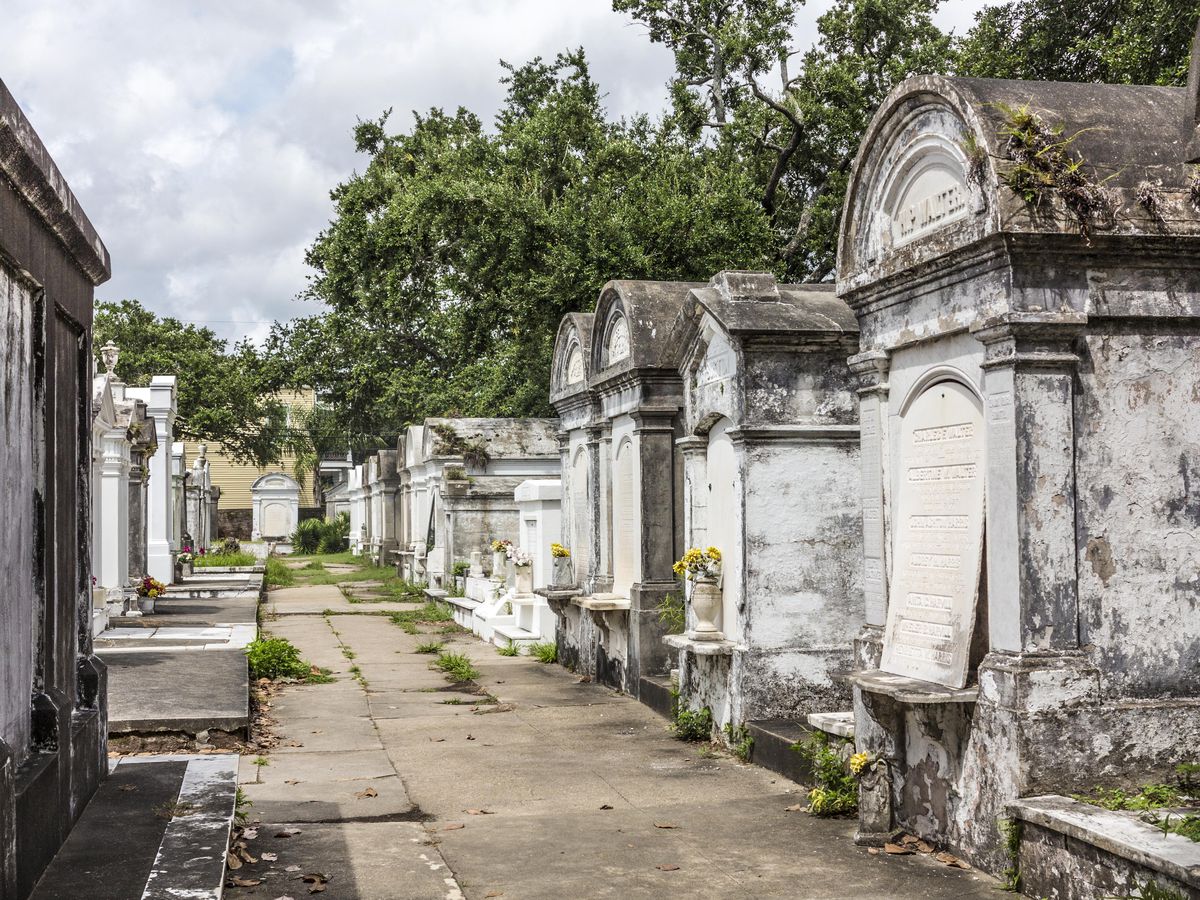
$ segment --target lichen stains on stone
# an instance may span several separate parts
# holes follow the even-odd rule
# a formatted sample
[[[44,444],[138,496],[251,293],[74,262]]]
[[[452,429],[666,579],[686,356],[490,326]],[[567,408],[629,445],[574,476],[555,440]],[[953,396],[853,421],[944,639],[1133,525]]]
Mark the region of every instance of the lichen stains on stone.
[[[1180,453],[1178,460],[1178,470],[1182,484],[1182,492],[1179,497],[1168,500],[1166,504],[1168,522],[1174,524],[1200,524],[1200,489],[1195,483],[1187,453]],[[1185,523],[1180,522],[1181,518],[1189,520]]]
[[[1086,558],[1092,566],[1093,573],[1099,577],[1107,588],[1110,578],[1116,573],[1116,567],[1113,560],[1111,548],[1107,540],[1103,537],[1098,537],[1087,540]]]

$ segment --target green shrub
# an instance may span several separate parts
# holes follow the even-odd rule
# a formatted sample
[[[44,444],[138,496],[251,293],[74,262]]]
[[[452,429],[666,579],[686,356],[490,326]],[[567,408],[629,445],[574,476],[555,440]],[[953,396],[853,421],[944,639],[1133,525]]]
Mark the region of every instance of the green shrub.
[[[496,648],[499,655],[507,657],[515,657],[520,655],[520,649],[518,645],[511,641],[505,646]]]
[[[708,707],[697,710],[692,710],[676,705],[674,718],[671,728],[676,738],[685,741],[695,742],[711,740],[713,721],[711,711]]]
[[[681,634],[685,630],[686,618],[684,601],[682,595],[671,593],[664,596],[660,601],[657,607],[659,621],[665,628],[668,634]]]
[[[317,552],[324,535],[324,523],[318,519],[307,519],[300,522],[291,536],[290,541],[294,553],[301,555],[310,555]]]
[[[306,679],[311,671],[311,666],[302,660],[298,649],[284,638],[264,638],[260,637],[247,645],[246,650],[250,675],[254,679],[263,678],[273,679],[285,678]]]
[[[459,653],[442,651],[434,661],[434,665],[441,670],[454,682],[466,682],[471,681],[479,677],[480,673],[473,665],[469,657]]]
[[[745,762],[749,761],[754,744],[754,740],[745,725],[735,726],[731,723],[727,723],[723,729],[728,739],[731,750],[735,756]]]
[[[538,642],[529,645],[529,655],[536,659],[539,663],[550,664],[557,662],[557,645],[553,642]]]
[[[268,557],[265,562],[266,571],[265,579],[268,586],[285,586],[292,585],[295,580],[295,574],[280,558]]]
[[[850,741],[839,741],[837,746],[831,745],[826,733],[816,731],[805,740],[792,746],[793,750],[799,753],[809,761],[812,767],[815,785],[810,792],[808,811],[815,816],[823,817],[839,815],[854,812],[858,807],[858,781],[851,772],[848,759],[843,759],[843,750],[847,749]]]
[[[334,554],[346,551],[349,546],[349,536],[350,522],[348,513],[339,513],[335,518],[323,522],[317,551],[322,554]]]
[[[220,555],[229,554],[233,554],[241,552],[240,542],[237,538],[231,537],[226,537],[218,541],[214,547],[210,549]]]
[[[470,570],[470,563],[461,561],[454,563],[451,570],[452,577],[466,577]]]
[[[1096,787],[1094,796],[1082,795],[1072,795],[1074,799],[1110,810],[1121,810],[1144,811],[1180,805],[1182,798],[1181,792],[1174,786],[1162,784],[1146,784],[1134,793],[1129,793],[1119,788],[1107,789]]]

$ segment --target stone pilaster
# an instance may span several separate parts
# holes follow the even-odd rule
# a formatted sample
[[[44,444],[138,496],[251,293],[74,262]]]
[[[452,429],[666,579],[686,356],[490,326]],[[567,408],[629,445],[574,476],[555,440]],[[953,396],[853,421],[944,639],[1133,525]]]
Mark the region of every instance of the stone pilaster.
[[[611,482],[612,438],[610,428],[588,428],[586,445],[589,458],[589,465],[594,488],[591,492],[592,514],[592,572],[588,584],[582,586],[587,593],[601,593],[611,591],[613,583]]]

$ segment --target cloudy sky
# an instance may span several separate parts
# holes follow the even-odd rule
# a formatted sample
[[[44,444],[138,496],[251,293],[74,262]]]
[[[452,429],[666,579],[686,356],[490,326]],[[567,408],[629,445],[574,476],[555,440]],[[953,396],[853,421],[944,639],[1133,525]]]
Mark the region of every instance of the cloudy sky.
[[[158,313],[209,324],[224,338],[263,337],[272,321],[309,313],[314,307],[294,299],[306,284],[305,249],[330,218],[329,190],[365,161],[354,153],[350,133],[355,121],[394,107],[392,127],[407,127],[410,110],[464,105],[489,118],[501,100],[498,59],[519,62],[581,45],[586,48],[612,116],[663,109],[672,58],[602,0],[104,0],[2,0],[6,41],[0,76],[24,108],[113,254],[113,279],[98,290],[99,299],[136,298]],[[939,18],[941,26],[963,31],[985,0],[949,0]],[[813,0],[800,11],[800,41],[812,43],[813,21],[831,0]]]

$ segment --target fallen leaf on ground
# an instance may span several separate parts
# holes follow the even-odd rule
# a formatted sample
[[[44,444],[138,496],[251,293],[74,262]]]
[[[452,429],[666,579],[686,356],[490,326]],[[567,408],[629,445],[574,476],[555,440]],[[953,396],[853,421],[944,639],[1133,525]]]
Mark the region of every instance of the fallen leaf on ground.
[[[234,852],[227,852],[227,858],[226,860],[228,868],[234,870],[241,868],[243,864],[241,859]]]
[[[311,732],[312,734],[317,735],[324,734],[324,730],[315,730]]]
[[[673,864],[660,864],[656,866],[656,869],[663,871],[675,871],[679,870],[680,866]]]
[[[136,791],[138,788],[134,785],[127,784],[119,786],[119,790],[124,791]]]
[[[285,895],[275,898],[273,899],[275,900],[295,900],[289,895]]]
[[[612,810],[614,807],[608,804],[604,804],[599,807],[600,810]]]
[[[227,886],[246,887],[256,886],[262,883],[262,879],[250,878],[245,878],[238,876],[232,876],[227,882]]]
[[[240,856],[243,861],[254,865],[258,860],[250,854],[248,850],[241,846],[237,851],[238,856]]]
[[[446,740],[443,738],[430,738],[431,743],[432,742],[443,742]]]
[[[578,678],[577,678],[575,683],[590,683],[592,679],[589,675],[584,675]]]
[[[943,851],[935,854],[933,858],[947,866],[965,869],[970,869],[969,865],[948,852]]]
[[[258,832],[256,828],[247,828],[242,831],[242,837],[248,840],[252,840],[257,838]]]
[[[910,855],[914,853],[913,849],[894,843],[885,843],[883,848],[886,853],[894,855]]]
[[[270,852],[265,852],[261,854],[261,858],[263,861],[272,862],[277,860],[278,858],[277,854]]]
[[[357,799],[366,799],[373,798],[378,796],[378,791],[372,787],[368,787],[354,794]]]
[[[301,870],[301,867],[297,865],[286,866],[285,869],[286,872],[297,872]]]
[[[878,855],[879,849],[875,847],[872,847],[867,850],[868,854],[873,855]]]
[[[297,834],[301,833],[301,830],[297,828],[285,828],[276,834],[275,837],[280,838],[289,838]]]
[[[786,812],[797,812],[802,811],[806,808],[804,804],[797,803],[784,808]]]
[[[293,785],[303,783],[298,779],[287,779],[284,784]]]
[[[470,815],[491,815],[495,812],[484,809],[467,809],[463,811]]]
[[[310,884],[309,893],[312,894],[325,891],[328,877],[322,873],[311,873],[302,876],[301,880],[305,883]]]
[[[919,840],[916,844],[916,849],[922,853],[928,854],[934,852],[934,847],[924,840]]]
[[[486,898],[492,898],[504,896],[502,891],[490,891],[483,896]]]
[[[469,734],[467,735],[466,736],[466,740],[471,741],[475,740],[475,736]]]
[[[904,834],[899,841],[902,845],[909,846],[914,845],[918,843],[919,839],[915,836],[908,834]]]
[[[463,829],[465,828],[465,824],[461,823],[451,823],[444,826],[441,830],[443,831],[447,831]]]
[[[679,827],[675,824],[667,823],[663,823],[655,822],[653,827],[660,829],[675,829]]]

